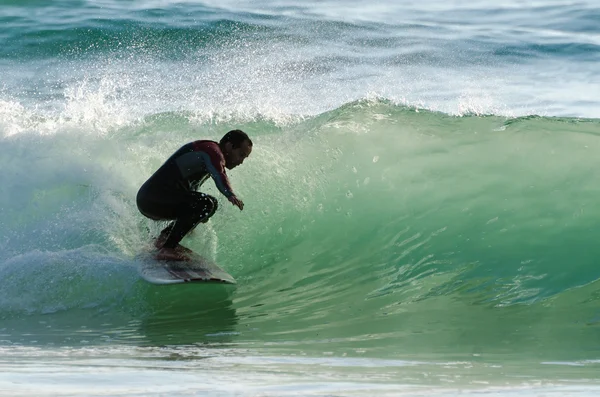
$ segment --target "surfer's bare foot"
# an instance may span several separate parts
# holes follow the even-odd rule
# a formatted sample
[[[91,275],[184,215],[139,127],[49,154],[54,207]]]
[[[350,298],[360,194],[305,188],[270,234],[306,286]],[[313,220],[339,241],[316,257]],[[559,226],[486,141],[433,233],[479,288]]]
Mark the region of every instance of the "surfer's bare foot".
[[[163,234],[161,233],[156,239],[155,237],[154,243],[155,247],[159,249],[162,248],[167,239],[168,235],[167,234]]]
[[[159,235],[161,236],[157,237],[154,241],[154,244],[155,248],[159,249],[163,248],[164,243],[166,242],[167,236]],[[178,252],[187,253],[192,253],[193,251],[186,247],[178,244],[176,248],[174,250]]]
[[[159,260],[182,261],[189,261],[190,259],[185,253],[185,252],[177,248],[172,248],[162,247],[156,255],[156,259]]]
[[[156,239],[155,237],[154,244],[155,248],[159,249],[163,248],[163,246],[168,238],[168,234],[164,234],[162,232]],[[176,248],[174,249],[179,252],[192,253],[192,250],[184,246],[178,244]]]
[[[174,249],[178,252],[187,253],[191,253],[194,252],[190,249],[184,246],[178,244],[176,248]]]

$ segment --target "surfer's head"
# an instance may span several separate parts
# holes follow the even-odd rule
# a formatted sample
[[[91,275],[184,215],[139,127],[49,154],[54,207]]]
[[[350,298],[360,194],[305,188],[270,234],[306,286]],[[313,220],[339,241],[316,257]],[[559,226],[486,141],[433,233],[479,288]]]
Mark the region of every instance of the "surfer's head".
[[[243,162],[251,153],[253,144],[252,142],[246,133],[240,130],[231,130],[224,135],[220,141],[219,145],[223,153],[226,163],[225,165],[227,169],[232,169],[243,163]]]

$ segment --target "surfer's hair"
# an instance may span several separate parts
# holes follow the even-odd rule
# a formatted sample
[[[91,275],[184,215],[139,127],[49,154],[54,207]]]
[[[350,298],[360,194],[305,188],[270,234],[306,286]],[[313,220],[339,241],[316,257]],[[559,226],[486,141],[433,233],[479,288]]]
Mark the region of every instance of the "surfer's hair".
[[[241,130],[237,129],[236,130],[232,130],[226,133],[221,139],[219,144],[222,146],[226,144],[227,142],[231,142],[233,148],[240,147],[243,142],[247,140],[249,142],[249,146],[253,146],[252,142],[246,133]]]

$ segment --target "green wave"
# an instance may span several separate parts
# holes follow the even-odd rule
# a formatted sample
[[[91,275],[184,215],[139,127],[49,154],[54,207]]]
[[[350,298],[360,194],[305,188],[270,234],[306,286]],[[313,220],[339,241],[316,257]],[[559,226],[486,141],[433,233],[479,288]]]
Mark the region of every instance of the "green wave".
[[[253,342],[271,350],[363,352],[376,356],[428,351],[467,354],[492,351],[579,358],[595,354],[587,348],[596,338],[599,321],[598,219],[597,194],[600,181],[597,175],[600,121],[532,116],[512,119],[490,115],[457,117],[393,104],[385,99],[354,102],[315,117],[300,117],[284,123],[264,118],[207,120],[193,112],[156,114],[132,125],[101,134],[65,131],[43,137],[33,134],[4,139],[6,166],[11,167],[9,153],[32,152],[47,146],[50,157],[62,155],[62,161],[47,161],[46,173],[62,175],[54,179],[32,173],[19,190],[20,202],[4,196],[1,205],[22,215],[7,219],[1,236],[13,253],[21,250],[21,257],[5,258],[0,271],[12,275],[12,285],[24,287],[27,277],[43,277],[67,288],[60,294],[46,294],[43,301],[17,287],[4,290],[0,307],[7,317],[7,304],[26,296],[25,311],[12,309],[10,318],[35,322],[45,307],[54,307],[73,324],[74,314],[83,311],[113,318],[110,327],[97,326],[98,339],[116,327],[118,336],[133,343]],[[181,143],[206,137],[216,139],[230,128],[243,128],[256,142],[251,158],[230,175],[235,190],[246,204],[242,213],[222,199],[219,214],[184,242],[193,249],[213,258],[239,281],[237,288],[218,304],[220,315],[204,317],[222,326],[206,329],[201,319],[189,320],[189,297],[200,301],[213,294],[198,287],[192,290],[156,289],[141,282],[132,270],[135,253],[159,228],[139,215],[133,202],[137,188]],[[52,268],[74,262],[87,271],[86,292],[69,288],[66,272],[53,273]],[[38,250],[37,262],[55,264],[41,267],[32,276],[27,271],[27,250]],[[85,190],[54,188],[58,180],[67,185],[86,185]],[[64,257],[55,253],[82,248],[85,254]],[[69,174],[75,163],[90,170],[84,174]],[[67,144],[75,139],[85,142],[76,152]],[[42,192],[25,186],[37,184],[48,181]],[[101,270],[107,256],[112,273]],[[34,208],[33,194],[45,197]],[[219,196],[209,182],[206,192]],[[113,295],[105,293],[109,285],[117,288]],[[557,340],[569,340],[569,344],[556,345]],[[102,247],[97,253],[87,247]]]

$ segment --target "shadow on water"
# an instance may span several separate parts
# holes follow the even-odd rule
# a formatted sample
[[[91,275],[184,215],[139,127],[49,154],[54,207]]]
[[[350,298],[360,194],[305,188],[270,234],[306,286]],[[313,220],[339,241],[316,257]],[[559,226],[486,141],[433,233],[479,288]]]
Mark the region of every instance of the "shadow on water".
[[[202,343],[230,343],[237,332],[238,317],[235,310],[232,306],[232,295],[236,286],[211,284],[185,284],[169,286],[150,286],[145,292],[146,313],[137,320],[137,326],[134,332],[141,345],[180,345]]]
[[[238,316],[232,305],[232,296],[236,287],[231,285],[185,284],[166,286],[152,285],[140,280],[134,286],[123,298],[105,305],[67,308],[44,313],[36,312],[30,313],[21,311],[1,314],[0,319],[0,345],[47,346],[86,346],[112,344],[151,346],[200,344],[217,344],[230,343],[237,333]]]

